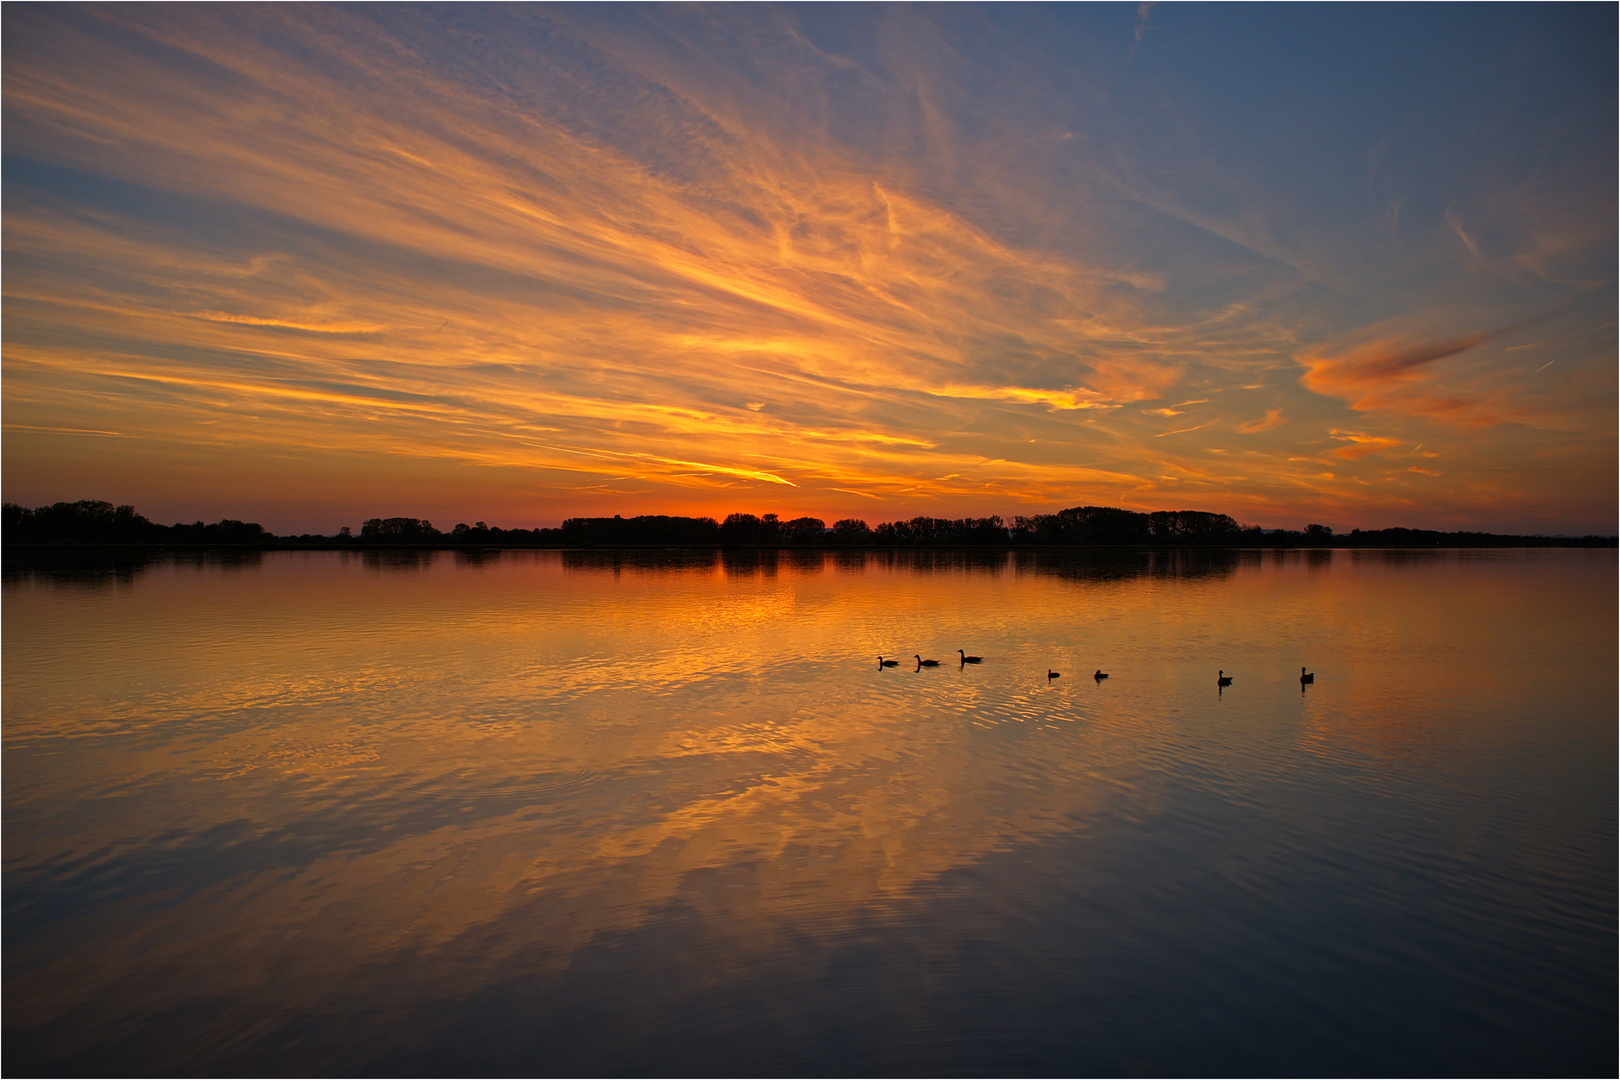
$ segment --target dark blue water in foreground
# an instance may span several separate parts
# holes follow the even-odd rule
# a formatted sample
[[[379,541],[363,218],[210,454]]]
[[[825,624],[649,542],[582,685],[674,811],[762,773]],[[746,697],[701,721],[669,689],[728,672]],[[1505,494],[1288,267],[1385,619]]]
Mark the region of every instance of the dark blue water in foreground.
[[[1613,551],[755,557],[540,554],[371,558],[329,553],[7,569],[4,587],[4,1055],[10,1073],[791,1073],[1614,1074],[1617,1066],[1617,580]]]

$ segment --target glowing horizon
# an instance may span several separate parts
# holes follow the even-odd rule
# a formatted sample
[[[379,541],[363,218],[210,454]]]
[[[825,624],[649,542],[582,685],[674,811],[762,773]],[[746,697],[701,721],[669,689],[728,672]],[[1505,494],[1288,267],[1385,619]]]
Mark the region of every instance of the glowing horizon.
[[[529,527],[571,516],[758,513],[877,520],[1044,513],[1072,505],[1214,510],[1260,526],[1476,528],[1508,533],[1616,531],[1615,12],[1481,8],[1463,35],[1439,12],[1143,7],[1139,9],[665,8],[7,7],[4,46],[4,498],[27,505],[92,497],[130,503],[155,521],[250,518],[277,532],[319,531],[395,515]]]

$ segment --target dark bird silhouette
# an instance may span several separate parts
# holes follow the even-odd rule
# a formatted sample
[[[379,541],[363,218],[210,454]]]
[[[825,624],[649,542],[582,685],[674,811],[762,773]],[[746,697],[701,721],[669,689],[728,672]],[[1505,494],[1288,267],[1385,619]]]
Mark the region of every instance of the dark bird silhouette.
[[[1062,676],[1060,672],[1053,671],[1049,669],[1047,673],[1048,682],[1049,681],[1054,678]]]
[[[1314,673],[1307,673],[1306,668],[1302,666],[1301,671],[1300,682],[1303,684],[1314,684]]]
[[[880,655],[878,659],[880,667],[898,666],[898,661],[894,660],[884,660]]]
[[[1104,679],[1106,679],[1110,676],[1099,669],[1094,673],[1094,679],[1099,682]]]
[[[1220,670],[1218,673],[1218,687],[1225,687],[1232,684],[1232,678],[1224,675],[1224,670]]]
[[[970,663],[977,664],[982,662],[982,657],[976,656],[969,656],[965,654],[964,650],[958,649],[961,659],[961,663],[964,664]]]
[[[916,657],[919,667],[935,667],[939,665],[938,661],[933,659],[925,660],[920,657],[920,654],[916,654]]]

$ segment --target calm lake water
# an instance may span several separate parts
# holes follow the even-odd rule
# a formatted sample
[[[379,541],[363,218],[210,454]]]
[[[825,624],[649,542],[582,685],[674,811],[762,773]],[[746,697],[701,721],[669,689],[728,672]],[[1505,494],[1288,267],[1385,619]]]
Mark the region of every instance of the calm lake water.
[[[529,552],[364,556],[327,552],[54,568],[7,565],[3,594],[4,1052],[9,1072],[362,1073],[1606,1073],[1617,1071],[1617,584],[1615,551],[1539,551],[747,556]]]

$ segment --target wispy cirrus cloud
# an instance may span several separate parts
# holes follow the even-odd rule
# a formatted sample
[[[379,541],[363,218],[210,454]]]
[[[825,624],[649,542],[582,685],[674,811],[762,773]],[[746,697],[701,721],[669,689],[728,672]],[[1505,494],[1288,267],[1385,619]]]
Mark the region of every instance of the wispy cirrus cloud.
[[[1349,444],[1329,451],[1330,456],[1347,461],[1355,461],[1372,454],[1391,449],[1402,444],[1400,440],[1384,436],[1371,435],[1360,432],[1334,430],[1330,434],[1330,438]]]
[[[402,452],[421,424],[442,426],[423,454],[579,471],[579,445],[637,457],[647,469],[703,462],[678,482],[755,480],[798,487],[904,483],[923,460],[972,461],[919,433],[963,423],[915,416],[930,401],[1037,405],[1057,415],[1152,398],[1180,380],[1181,330],[1146,326],[1136,299],[1164,288],[1154,273],[1010,245],[954,212],[824,145],[781,145],[782,136],[659,81],[656,63],[600,88],[651,93],[655,105],[612,132],[557,121],[567,109],[496,120],[487,93],[427,71],[375,71],[364,93],[337,84],[329,72],[244,47],[238,20],[205,18],[176,25],[135,12],[105,13],[121,33],[185,51],[227,76],[232,93],[214,93],[131,56],[91,58],[107,49],[56,25],[68,64],[9,72],[8,95],[34,123],[95,132],[96,140],[52,146],[71,166],[88,169],[106,139],[139,147],[126,174],[152,185],[177,184],[235,218],[272,214],[304,223],[306,234],[273,250],[204,256],[173,228],[132,227],[114,208],[88,219],[43,201],[7,218],[12,250],[74,254],[81,281],[43,286],[36,301],[73,309],[77,326],[128,342],[115,366],[56,347],[51,362],[17,353],[16,381],[67,375],[173,396],[206,396],[213,408],[254,412],[257,438],[316,442],[337,427],[348,444]],[[298,40],[356,40],[363,29],[334,11],[310,24],[269,11],[255,18]],[[98,63],[150,81],[155,93],[107,101],[94,76]],[[507,434],[514,425],[577,432],[573,445]],[[433,124],[398,111],[404,98],[435,102]],[[1056,464],[1007,462],[1000,472],[1059,475]],[[370,341],[289,344],[285,332]],[[270,423],[282,403],[323,412]],[[1008,354],[1030,382],[1006,382]],[[155,307],[144,295],[188,301]]]
[[[774,505],[833,518],[878,498],[897,512],[996,512],[1085,501],[1252,510],[1351,499],[1385,455],[1335,456],[1335,478],[1302,473],[1347,404],[1369,438],[1404,439],[1403,422],[1434,417],[1459,438],[1522,419],[1549,433],[1590,393],[1604,338],[1551,335],[1534,402],[1504,396],[1483,344],[1451,349],[1469,334],[1414,334],[1449,297],[1414,289],[1373,296],[1355,266],[1401,258],[1366,250],[1367,238],[1289,227],[1249,163],[1188,142],[1179,115],[1122,114],[1105,76],[1034,47],[1047,36],[1015,10],[647,8],[621,19],[584,8],[237,8],[13,8],[5,13],[7,483],[52,492],[105,475],[52,430],[127,432],[126,472],[159,491],[178,474],[164,463],[207,459],[214,475],[252,471],[286,503],[354,472],[350,502],[392,490],[434,514],[509,512],[517,521],[598,510],[709,512]],[[1504,267],[1536,247],[1513,243],[1512,201],[1475,198],[1452,212]],[[1541,288],[1560,288],[1583,249],[1578,230],[1563,227],[1539,259]],[[1437,203],[1430,246],[1400,265],[1428,267],[1450,235]],[[1325,281],[1383,321],[1355,331]],[[1220,197],[1182,181],[1184,159],[1207,163]],[[1137,119],[1156,122],[1165,146],[1137,136]]]
[[[1437,364],[1482,345],[1493,335],[1477,333],[1447,339],[1423,341],[1405,337],[1386,337],[1336,349],[1307,350],[1295,357],[1305,371],[1300,383],[1312,391],[1346,401],[1359,412],[1385,411],[1427,418],[1458,426],[1487,427],[1527,416],[1526,411],[1511,403],[1498,403],[1449,391],[1434,370]]]
[[[368,323],[327,323],[297,319],[290,317],[268,317],[213,311],[195,311],[180,313],[188,317],[213,322],[303,331],[313,333],[348,335],[373,334],[384,329],[383,325]]]
[[[1242,434],[1255,434],[1272,430],[1287,423],[1280,409],[1272,409],[1267,411],[1264,417],[1239,424],[1235,429]]]

